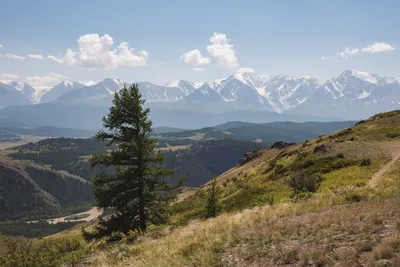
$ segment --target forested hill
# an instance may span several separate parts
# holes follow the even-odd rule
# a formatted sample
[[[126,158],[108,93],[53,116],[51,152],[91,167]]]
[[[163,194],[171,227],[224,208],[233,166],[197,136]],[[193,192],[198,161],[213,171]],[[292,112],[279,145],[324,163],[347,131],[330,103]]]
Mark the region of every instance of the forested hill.
[[[28,218],[35,219],[63,213],[81,211],[90,207],[92,199],[91,184],[79,177],[66,173],[57,172],[48,168],[42,167],[35,164],[25,163],[0,159],[0,221],[13,219]]]
[[[194,141],[189,145],[181,147],[171,147],[163,149],[166,156],[164,166],[169,169],[174,169],[175,171],[172,181],[175,181],[179,176],[183,175],[185,179],[185,185],[190,186],[197,186],[204,183],[225,171],[235,166],[246,152],[266,147],[262,144],[253,142],[228,139],[221,139],[219,140],[210,140],[198,142]],[[55,170],[64,170],[72,174],[77,175],[89,181],[101,170],[99,168],[91,169],[88,160],[90,155],[96,154],[106,150],[105,146],[92,139],[53,138],[40,141],[36,143],[32,143],[17,147],[10,155],[13,159],[30,160],[39,164],[48,166]],[[113,171],[110,168],[105,171]]]

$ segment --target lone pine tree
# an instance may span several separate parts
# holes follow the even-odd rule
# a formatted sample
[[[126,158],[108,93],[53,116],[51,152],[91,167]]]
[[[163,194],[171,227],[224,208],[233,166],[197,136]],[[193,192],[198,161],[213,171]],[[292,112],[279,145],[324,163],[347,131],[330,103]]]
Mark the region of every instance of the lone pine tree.
[[[167,181],[168,177],[172,175],[173,171],[164,169],[162,165],[164,155],[155,149],[156,140],[151,137],[152,123],[148,118],[150,110],[143,107],[145,100],[143,100],[136,83],[128,88],[125,86],[114,95],[113,104],[107,116],[103,118],[103,129],[96,134],[95,138],[107,144],[110,148],[109,152],[104,152],[91,158],[92,167],[98,165],[114,167],[115,171],[111,174],[102,173],[96,176],[93,183],[95,200],[95,204],[100,208],[108,209],[114,211],[113,215],[99,221],[95,235],[99,236],[110,235],[115,232],[121,232],[126,233],[135,228],[145,232],[148,222],[158,224],[164,221],[165,208],[167,204],[174,196],[171,191],[173,187]]]

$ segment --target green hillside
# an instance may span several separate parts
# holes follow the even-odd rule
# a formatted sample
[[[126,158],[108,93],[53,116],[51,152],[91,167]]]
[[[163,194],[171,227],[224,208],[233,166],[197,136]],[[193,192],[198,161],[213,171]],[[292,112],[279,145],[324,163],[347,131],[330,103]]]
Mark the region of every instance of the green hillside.
[[[175,203],[170,206],[168,223],[164,225],[151,225],[145,234],[113,235],[113,241],[102,240],[88,243],[82,239],[80,226],[43,239],[30,241],[32,250],[21,245],[15,250],[5,250],[6,255],[0,258],[0,266],[7,266],[4,262],[19,261],[41,254],[41,262],[53,260],[55,266],[269,266],[400,266],[400,209],[398,197],[400,193],[400,110],[376,115],[350,128],[328,134],[309,141],[296,144],[280,142],[267,149],[258,150],[246,154],[236,166],[217,177],[217,202],[219,214],[216,218],[205,219],[204,215],[209,185],[182,192]],[[94,224],[86,223],[81,226],[91,230]],[[15,244],[25,244],[19,241]]]
[[[58,172],[32,164],[21,163],[7,159],[0,159],[0,221],[15,219],[30,218],[28,219],[44,218],[53,215],[78,211],[86,209],[90,207],[92,199],[91,184],[79,177],[64,173]]]
[[[238,122],[229,122],[221,125],[201,129],[176,132],[169,132],[158,134],[163,139],[170,140],[179,139],[202,140],[224,138],[229,138],[238,140],[262,142],[266,144],[271,144],[278,141],[296,142],[300,142],[314,138],[320,135],[326,134],[352,126],[356,123],[352,121],[347,121],[343,122],[306,122],[302,123],[286,122],[277,122],[261,124]]]

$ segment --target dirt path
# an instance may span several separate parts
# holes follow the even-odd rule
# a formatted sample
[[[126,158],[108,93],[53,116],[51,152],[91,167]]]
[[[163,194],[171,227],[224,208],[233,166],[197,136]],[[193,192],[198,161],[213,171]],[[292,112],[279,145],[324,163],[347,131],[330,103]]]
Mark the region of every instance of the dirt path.
[[[383,167],[373,174],[372,178],[368,181],[367,186],[370,187],[374,187],[376,186],[378,181],[382,178],[384,174],[388,172],[392,167],[400,158],[400,142],[392,142],[387,144],[387,148],[390,152],[392,157],[390,161],[383,166]]]
[[[98,209],[97,207],[93,207],[93,208],[87,211],[63,217],[56,218],[47,220],[49,224],[55,224],[61,222],[73,222],[73,220],[67,221],[64,219],[71,216],[74,216],[84,214],[90,214],[90,216],[75,221],[90,221],[94,219],[95,219],[102,214],[102,210]]]

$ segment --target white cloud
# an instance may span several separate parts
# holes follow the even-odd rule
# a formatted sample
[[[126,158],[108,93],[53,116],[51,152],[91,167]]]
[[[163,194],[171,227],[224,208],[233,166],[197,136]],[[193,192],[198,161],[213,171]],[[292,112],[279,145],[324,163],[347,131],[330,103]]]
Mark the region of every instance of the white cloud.
[[[3,74],[2,77],[9,79],[14,80],[20,77],[18,75],[10,74]]]
[[[25,57],[9,53],[1,55],[0,56],[0,57],[14,59],[24,60],[25,58]]]
[[[233,45],[230,44],[230,41],[225,34],[219,33],[214,33],[214,35],[208,40],[212,43],[211,44],[207,46],[207,50],[212,56],[216,58],[218,66],[220,67],[227,68],[236,68],[239,64],[237,58],[237,52],[234,50]]]
[[[203,68],[192,68],[192,70],[198,72],[203,72],[208,70],[204,68]]]
[[[50,56],[47,57],[47,58],[56,62],[62,64],[64,63],[63,59],[55,57],[55,56],[50,55]]]
[[[3,48],[4,47],[1,43],[0,46],[0,48]]]
[[[78,39],[79,51],[74,51],[71,49],[67,49],[66,55],[62,57],[48,56],[48,58],[62,64],[66,64],[72,66],[78,66],[82,68],[102,70],[114,69],[120,66],[143,66],[147,65],[148,53],[144,50],[136,52],[135,50],[129,47],[127,42],[120,43],[117,48],[112,48],[113,42],[113,38],[106,34],[101,37],[97,34],[87,34],[82,36]]]
[[[346,48],[345,51],[346,54],[349,55],[358,55],[360,51],[360,50],[356,48],[353,48],[349,49],[351,48]]]
[[[30,76],[25,78],[25,81],[31,85],[33,87],[40,90],[48,90],[62,81],[67,79],[69,78],[61,74],[54,73],[50,73],[50,74],[43,76]]]
[[[389,52],[393,51],[395,50],[392,45],[384,43],[379,43],[375,42],[375,43],[371,45],[364,48],[362,48],[362,52],[371,53]]]
[[[336,56],[344,59],[348,59],[350,55],[351,56],[356,56],[365,53],[374,53],[391,52],[395,50],[393,46],[389,44],[385,43],[379,43],[375,42],[374,44],[367,46],[363,48],[346,48],[345,51],[339,52],[336,53]],[[332,59],[332,57],[324,56],[320,58],[322,59],[320,60],[325,60]]]
[[[347,52],[337,52],[337,54],[336,55],[341,57],[345,59],[349,58],[347,57],[349,56],[345,53]]]
[[[28,54],[27,57],[33,59],[43,60],[44,58],[42,55],[38,54]]]
[[[210,59],[202,56],[200,51],[197,49],[187,52],[180,57],[180,58],[184,60],[185,64],[188,64],[196,66],[197,65],[201,65],[208,64],[212,61]]]

